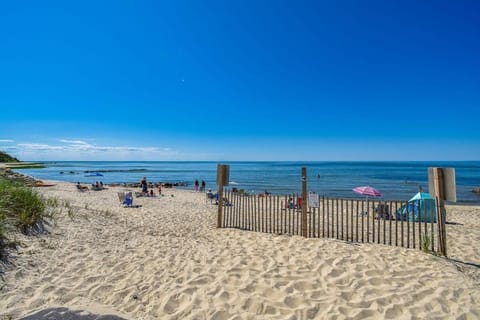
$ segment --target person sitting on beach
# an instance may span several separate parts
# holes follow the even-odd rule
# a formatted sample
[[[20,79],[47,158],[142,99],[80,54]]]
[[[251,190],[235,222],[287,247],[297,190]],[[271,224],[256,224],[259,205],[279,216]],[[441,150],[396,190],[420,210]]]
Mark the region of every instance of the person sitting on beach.
[[[213,190],[209,188],[207,193],[206,194],[206,198],[211,200],[214,199],[214,195],[212,191]]]
[[[297,202],[296,206],[298,209],[302,208],[302,197],[297,197]]]
[[[149,196],[151,197],[155,197],[155,195],[153,189],[151,189],[150,192]]]
[[[289,197],[288,202],[288,208],[290,209],[294,209],[294,201],[292,197]]]
[[[83,186],[79,183],[81,182],[77,182],[77,189],[82,190],[80,191],[88,190],[88,187],[87,186]]]
[[[104,189],[103,184],[103,183],[98,182],[97,180],[95,184],[92,184],[92,189],[96,191],[102,190]]]

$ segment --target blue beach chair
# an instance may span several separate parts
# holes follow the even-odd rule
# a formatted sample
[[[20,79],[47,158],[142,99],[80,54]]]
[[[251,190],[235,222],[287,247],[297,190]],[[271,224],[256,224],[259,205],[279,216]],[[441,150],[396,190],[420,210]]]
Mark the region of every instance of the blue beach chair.
[[[118,192],[119,201],[125,206],[132,207],[133,205],[133,197],[132,192]]]

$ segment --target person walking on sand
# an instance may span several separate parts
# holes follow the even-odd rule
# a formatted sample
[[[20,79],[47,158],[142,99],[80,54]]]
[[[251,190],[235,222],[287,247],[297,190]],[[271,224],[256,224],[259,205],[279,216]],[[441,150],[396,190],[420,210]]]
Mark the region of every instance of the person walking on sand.
[[[158,184],[158,191],[160,197],[162,193],[162,185],[160,181]]]
[[[195,187],[195,191],[198,192],[199,186],[199,182],[197,178],[194,183]]]

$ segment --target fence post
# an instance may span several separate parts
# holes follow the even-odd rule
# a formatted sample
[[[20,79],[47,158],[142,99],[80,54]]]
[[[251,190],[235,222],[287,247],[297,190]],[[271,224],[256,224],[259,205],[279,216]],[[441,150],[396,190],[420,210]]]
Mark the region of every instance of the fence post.
[[[218,164],[217,167],[217,174],[218,196],[219,196],[218,201],[217,224],[217,228],[221,228],[222,226],[222,218],[223,196],[223,191],[225,185],[228,185],[229,175],[229,166],[227,165]]]
[[[445,257],[447,256],[446,239],[446,231],[444,214],[445,210],[444,204],[443,175],[441,168],[433,168],[433,176],[434,188],[436,196],[437,203],[437,218],[439,242],[440,251]]]
[[[303,237],[307,237],[307,208],[307,172],[306,167],[302,167],[302,235]]]

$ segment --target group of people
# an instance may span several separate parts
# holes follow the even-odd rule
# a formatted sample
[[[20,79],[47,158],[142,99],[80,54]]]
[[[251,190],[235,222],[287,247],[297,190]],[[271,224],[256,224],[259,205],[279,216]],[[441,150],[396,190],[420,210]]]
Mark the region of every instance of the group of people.
[[[295,203],[295,199],[293,197],[289,197],[287,204],[287,208],[290,209],[300,209],[302,206],[302,197],[297,197],[296,202]]]
[[[201,182],[201,186],[198,180],[197,178],[194,183],[195,189],[196,192],[201,191],[199,192],[204,192],[206,187],[206,183],[203,179]]]
[[[143,177],[140,182],[140,186],[142,190],[141,195],[145,197],[155,197],[155,194],[152,187],[149,192],[148,187],[148,185],[146,177]],[[158,191],[159,197],[162,193],[162,188],[161,183],[158,183]]]
[[[154,197],[155,195],[153,188],[149,190],[149,185],[145,176],[140,181],[140,187],[142,190],[140,194],[142,195],[140,196],[147,196]],[[197,178],[194,182],[194,190],[197,192],[205,192],[206,188],[206,182],[203,180],[201,180],[201,183]],[[157,184],[158,188],[158,194],[162,196],[162,185],[160,182]]]
[[[92,190],[93,190],[97,191],[105,189],[104,185],[102,181],[97,181],[93,184],[92,182],[91,189]],[[83,185],[79,182],[77,182],[77,189],[82,191],[86,190],[90,190],[89,189],[88,187]]]
[[[104,186],[103,182],[102,181],[98,182],[100,181],[96,181],[95,184],[92,184],[92,189],[95,190],[101,190],[105,189]]]

